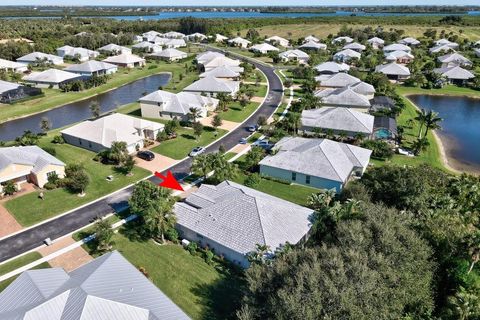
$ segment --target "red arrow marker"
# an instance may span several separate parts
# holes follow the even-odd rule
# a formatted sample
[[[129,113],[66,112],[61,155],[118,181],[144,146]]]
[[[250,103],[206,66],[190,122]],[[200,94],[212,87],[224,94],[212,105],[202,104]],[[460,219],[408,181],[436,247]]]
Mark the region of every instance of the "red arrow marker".
[[[172,171],[167,171],[167,172],[166,176],[164,176],[160,173],[159,172],[155,172],[155,176],[163,180],[159,185],[160,186],[176,190],[184,191],[183,187],[181,186],[171,172]]]

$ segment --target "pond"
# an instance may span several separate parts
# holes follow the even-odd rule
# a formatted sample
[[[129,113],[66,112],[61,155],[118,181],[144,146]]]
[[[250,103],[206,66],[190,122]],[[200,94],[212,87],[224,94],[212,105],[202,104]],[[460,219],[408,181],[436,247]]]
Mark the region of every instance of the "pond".
[[[150,93],[157,90],[160,86],[164,86],[170,81],[170,74],[158,74],[143,78],[109,91],[84,100],[67,104],[54,109],[29,116],[13,120],[0,124],[0,141],[10,141],[23,134],[26,129],[37,133],[41,131],[39,125],[42,118],[47,117],[50,121],[52,125],[52,129],[59,128],[91,118],[90,105],[94,102],[99,104],[101,113],[108,112],[114,110],[120,106],[134,102],[143,96],[144,93]],[[11,107],[15,107],[14,103]]]
[[[454,169],[471,172],[480,173],[480,99],[466,97],[462,97],[426,95],[411,95],[408,98],[419,107],[424,109],[436,111],[443,120],[441,124],[442,130],[437,131],[445,150],[449,163]]]

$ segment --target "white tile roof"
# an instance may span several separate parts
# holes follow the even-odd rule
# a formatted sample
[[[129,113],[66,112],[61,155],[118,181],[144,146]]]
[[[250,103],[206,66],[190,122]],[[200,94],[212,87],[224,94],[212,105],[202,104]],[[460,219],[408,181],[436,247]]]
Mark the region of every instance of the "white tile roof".
[[[247,45],[251,44],[251,41],[245,39],[241,37],[236,37],[227,41],[230,43],[232,43],[242,45]]]
[[[304,39],[305,44],[307,42],[313,41],[311,42],[319,42],[320,40],[314,36],[312,35],[308,35],[310,36],[306,36]]]
[[[260,43],[262,44],[257,44],[250,47],[250,50],[255,51],[262,52],[279,51],[279,49],[267,43]]]
[[[429,52],[432,53],[448,52],[452,51],[455,52],[455,51],[451,46],[447,45],[437,45],[439,46],[435,46],[429,49]]]
[[[203,64],[212,60],[215,58],[220,57],[226,58],[225,55],[219,52],[210,51],[206,51],[206,52],[199,53],[196,58],[196,59],[199,64]]]
[[[36,173],[40,171],[45,167],[51,164],[52,165],[65,166],[65,164],[61,161],[56,158],[37,146],[20,146],[18,147],[10,147],[0,148],[0,171],[8,167],[9,165],[14,164],[33,166],[32,172]]]
[[[347,108],[339,107],[323,107],[317,109],[303,110],[301,117],[302,125],[305,127],[330,129],[338,131],[355,132],[363,133],[369,135],[373,132],[374,116],[373,116]]]
[[[353,43],[349,43],[344,46],[343,49],[350,49],[355,50],[362,51],[366,49],[366,46],[356,42],[351,42]]]
[[[313,41],[310,41],[306,42],[300,46],[299,45],[299,49],[312,49],[321,50],[325,50],[327,49],[327,45],[325,44]]]
[[[172,58],[176,59],[177,58],[182,59],[187,57],[188,56],[187,53],[184,52],[173,48],[169,48],[164,50],[163,51],[151,54],[150,56],[168,58]]]
[[[346,71],[350,70],[350,66],[344,63],[339,63],[332,61],[328,61],[315,66],[315,68],[319,73],[323,73],[327,72],[332,73],[337,73]]]
[[[451,67],[434,69],[434,71],[449,79],[458,80],[466,80],[474,78],[475,76],[473,73],[459,66],[453,66],[455,67]]]
[[[114,56],[108,57],[102,61],[109,63],[124,64],[131,64],[141,62],[145,62],[145,59],[142,58],[136,55],[129,53],[122,53],[122,54]]]
[[[293,58],[305,60],[306,58],[307,60],[309,59],[309,55],[306,53],[300,50],[296,49],[292,50],[288,50],[279,54],[280,57],[282,58],[289,59]]]
[[[384,52],[388,52],[399,51],[411,52],[411,48],[405,44],[395,43],[396,44],[391,44],[384,47],[383,50]]]
[[[175,206],[175,212],[178,219],[177,223],[224,246],[241,254],[246,254],[255,250],[256,244],[267,245],[274,251],[286,243],[296,244],[306,235],[311,227],[311,221],[313,210],[306,208],[230,181],[225,181],[216,186],[203,184],[200,188],[185,199],[185,203],[177,202]]]
[[[362,81],[360,82],[359,82],[350,86],[351,89],[357,93],[365,95],[371,95],[375,93],[376,92],[375,87],[370,84]]]
[[[270,42],[274,42],[283,43],[287,43],[287,45],[289,44],[289,40],[279,36],[273,36],[271,37],[270,37],[266,39],[265,40],[265,41]]]
[[[419,43],[421,42],[416,39],[412,37],[406,37],[399,41],[399,43],[409,45],[416,45],[421,44]]]
[[[448,54],[438,57],[438,61],[442,62],[443,63],[449,63],[453,62],[464,65],[472,65],[472,62],[461,54],[454,52],[456,53],[452,53]]]
[[[220,66],[208,71],[200,74],[199,77],[202,78],[212,76],[212,77],[221,78],[238,78],[240,75],[240,73],[228,66]]]
[[[3,59],[0,59],[0,69],[12,69],[25,68],[25,65],[20,63]]]
[[[316,139],[296,137],[287,137],[280,140],[275,146],[275,149],[279,151],[274,155],[265,157],[259,164],[273,167],[339,182],[345,183],[354,168],[366,168],[369,162],[370,156],[373,151],[355,146],[326,139]]]
[[[20,62],[35,62],[39,60],[43,60],[45,59],[54,64],[64,63],[63,62],[63,58],[55,55],[43,53],[41,52],[33,52],[16,59],[16,60]]]
[[[33,72],[27,76],[23,77],[23,80],[29,82],[38,82],[55,84],[59,84],[65,81],[76,79],[82,77],[79,75],[74,73],[61,70],[57,69],[50,69],[40,72]]]
[[[20,86],[19,84],[5,81],[1,80],[0,81],[0,94],[2,94],[5,92],[12,90],[18,89]]]
[[[349,86],[357,83],[361,81],[359,78],[353,76],[343,72],[341,72],[336,74],[330,75],[325,75],[318,77],[317,77],[320,81],[320,86],[326,87],[330,87],[339,88]]]
[[[121,46],[114,44],[109,44],[97,49],[100,51],[112,52],[123,53],[131,53],[131,49],[126,47]]]
[[[90,50],[85,48],[79,47],[74,47],[70,46],[66,45],[68,46],[64,46],[57,48],[57,54],[62,55],[60,54],[67,55],[73,57],[78,55],[83,58],[88,58],[95,57],[99,55],[99,51]]]
[[[342,59],[346,57],[349,58],[360,58],[361,56],[362,55],[358,52],[351,49],[346,49],[335,53],[334,58],[337,59]]]
[[[407,76],[411,75],[409,69],[405,66],[393,62],[391,63],[376,66],[375,71],[376,72],[385,73],[383,74],[390,75],[396,75]]]
[[[185,36],[185,34],[179,32],[173,31],[171,31],[164,34],[163,33],[163,37],[175,39],[183,39]]]
[[[183,92],[176,94],[161,90],[158,90],[139,99],[140,103],[148,103],[157,105],[161,111],[166,112],[170,112],[184,115],[188,114],[191,108],[204,109],[208,106],[214,106],[218,105],[219,100],[212,98],[186,92]]]
[[[387,52],[385,54],[386,59],[392,61],[396,61],[397,59],[406,57],[410,59],[412,59],[415,57],[410,53],[406,51],[398,50],[397,51]]]
[[[146,41],[142,41],[142,42],[136,44],[132,46],[132,48],[139,49],[147,49],[153,52],[158,52],[162,51],[162,47],[156,44]]]
[[[238,91],[239,85],[239,81],[222,80],[209,76],[196,81],[185,88],[184,87],[184,91],[203,92],[212,92],[216,93],[220,92],[231,93]]]
[[[367,40],[367,42],[371,44],[379,44],[383,45],[385,41],[382,39],[378,37],[373,37]]]
[[[75,72],[91,72],[89,73],[97,72],[102,70],[117,69],[116,65],[100,61],[92,60],[90,60],[80,64],[75,64],[71,65],[64,69],[64,71]]]
[[[458,43],[452,42],[447,39],[443,38],[436,41],[435,40],[435,45],[438,46],[443,45],[447,45],[453,48],[457,48],[459,46]]]
[[[345,36],[340,36],[342,37],[338,37],[332,40],[332,43],[335,43],[344,41],[345,43],[349,43],[353,42],[353,39],[351,37]]]
[[[323,104],[328,105],[348,107],[370,107],[371,105],[369,99],[365,96],[356,92],[349,87],[344,87],[336,89],[327,89],[318,91],[314,94],[321,99]]]
[[[84,265],[69,273],[59,268],[52,268],[26,271],[22,274],[0,294],[0,318],[6,320],[18,320],[22,319],[41,320],[45,319],[54,320],[87,320],[110,319],[135,320],[190,319],[187,315],[119,253],[115,251],[106,254]]]

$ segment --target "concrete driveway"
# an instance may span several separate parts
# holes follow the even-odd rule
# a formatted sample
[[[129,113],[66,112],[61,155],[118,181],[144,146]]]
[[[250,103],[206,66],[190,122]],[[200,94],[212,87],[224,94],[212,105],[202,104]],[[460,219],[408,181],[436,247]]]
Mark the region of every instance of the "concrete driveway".
[[[157,153],[153,152],[155,154],[155,158],[151,161],[148,161],[135,157],[136,164],[137,166],[150,171],[153,173],[156,171],[161,172],[165,170],[167,168],[179,162],[179,160],[176,160],[162,155]]]

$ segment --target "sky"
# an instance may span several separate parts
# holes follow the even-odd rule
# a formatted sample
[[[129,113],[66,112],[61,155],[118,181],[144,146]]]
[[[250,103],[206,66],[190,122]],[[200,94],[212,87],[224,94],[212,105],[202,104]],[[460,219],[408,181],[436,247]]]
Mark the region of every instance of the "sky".
[[[227,1],[221,0],[134,0],[136,1],[128,0],[1,0],[0,5],[89,5],[142,6],[199,6],[203,5],[214,6],[223,6],[227,5],[232,6],[248,6],[271,5],[287,6],[298,5],[323,5],[327,6],[332,5],[341,5],[345,6],[354,5],[480,5],[480,0],[460,0],[456,1],[448,0],[391,0],[387,1],[373,0],[323,0],[321,1],[315,0],[231,0]]]

